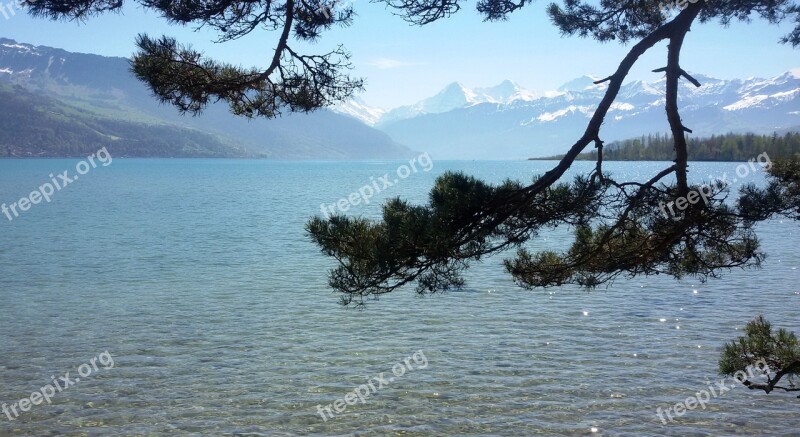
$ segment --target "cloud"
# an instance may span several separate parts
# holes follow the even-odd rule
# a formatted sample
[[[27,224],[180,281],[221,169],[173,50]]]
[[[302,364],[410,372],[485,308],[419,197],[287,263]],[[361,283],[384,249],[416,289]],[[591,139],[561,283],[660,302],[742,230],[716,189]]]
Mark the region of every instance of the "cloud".
[[[415,65],[419,65],[415,63],[406,62],[394,59],[386,58],[378,58],[367,62],[366,64],[373,67],[380,69],[391,69],[398,68]]]

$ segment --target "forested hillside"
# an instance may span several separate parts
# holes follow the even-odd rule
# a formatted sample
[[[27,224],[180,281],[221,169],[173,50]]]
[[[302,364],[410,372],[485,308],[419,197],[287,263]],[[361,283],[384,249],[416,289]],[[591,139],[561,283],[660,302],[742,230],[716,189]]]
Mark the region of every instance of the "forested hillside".
[[[730,133],[703,138],[688,138],[688,151],[690,160],[699,161],[748,161],[765,152],[772,158],[789,157],[800,153],[800,132],[790,132],[781,135],[775,132],[771,135],[737,134]],[[610,161],[670,161],[675,159],[674,144],[671,136],[655,134],[607,144],[603,151],[603,159]],[[596,160],[597,150],[579,155],[578,160]],[[557,159],[561,157],[553,157],[547,159]]]
[[[247,150],[224,143],[215,136],[194,130],[165,125],[159,125],[131,122],[105,117],[89,110],[69,105],[57,100],[30,92],[19,86],[0,86],[0,142],[0,157],[27,157],[36,156],[59,157],[83,157],[105,146],[113,156],[148,157],[156,156],[169,157],[243,157],[260,156]]]
[[[415,152],[393,141],[389,136],[353,118],[322,109],[309,114],[284,113],[282,117],[270,120],[249,120],[231,115],[226,104],[211,104],[200,117],[184,116],[174,107],[160,104],[144,84],[131,74],[129,59],[70,52],[56,48],[21,43],[0,37],[0,81],[4,129],[0,138],[0,156],[27,156],[60,157],[95,149],[97,143],[112,144],[109,149],[120,155],[158,157],[258,157],[278,159],[390,159],[410,157]]]

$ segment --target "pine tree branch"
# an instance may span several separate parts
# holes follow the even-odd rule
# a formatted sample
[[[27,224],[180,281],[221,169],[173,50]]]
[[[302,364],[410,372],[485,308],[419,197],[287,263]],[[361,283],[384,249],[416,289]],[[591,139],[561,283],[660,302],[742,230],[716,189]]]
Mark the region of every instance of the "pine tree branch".
[[[615,73],[608,77],[609,84],[605,94],[594,113],[583,135],[567,152],[557,165],[546,173],[533,184],[507,198],[499,199],[486,206],[472,225],[462,230],[458,240],[459,244],[466,244],[487,228],[495,228],[521,208],[524,204],[555,183],[565,174],[577,157],[594,139],[599,137],[600,129],[611,106],[616,99],[623,82],[633,66],[643,54],[662,40],[670,39],[678,35],[685,35],[702,8],[702,3],[698,2],[690,5],[669,22],[659,27],[632,47],[619,65]],[[674,93],[677,102],[677,86]],[[488,218],[488,223],[480,218]],[[683,138],[682,128],[679,136]],[[678,54],[681,46],[677,46]],[[684,152],[686,147],[684,139]],[[684,170],[686,158],[684,157]]]
[[[678,103],[679,80],[682,75],[683,70],[680,66],[680,54],[686,34],[690,29],[691,20],[670,36],[669,40],[666,71],[666,99],[665,108],[675,144],[676,160],[676,174],[678,189],[678,196],[682,197],[687,195],[689,191],[687,172],[688,172],[688,147],[684,133],[687,129],[683,126],[679,112]],[[700,12],[700,8],[687,8],[684,12],[692,14],[693,18]]]
[[[796,372],[796,369],[800,369],[800,360],[795,361],[779,371],[771,378],[768,377],[768,384],[756,384],[748,380],[742,381],[742,384],[751,389],[758,389],[763,390],[768,394],[775,389],[782,389],[788,392],[795,391],[800,391],[800,388],[787,388],[777,385],[782,378],[788,374]]]
[[[251,83],[255,83],[268,79],[280,65],[281,58],[284,52],[288,47],[288,40],[292,28],[294,17],[294,0],[287,0],[285,7],[286,9],[284,25],[280,39],[274,53],[272,61],[269,67],[255,80]]]

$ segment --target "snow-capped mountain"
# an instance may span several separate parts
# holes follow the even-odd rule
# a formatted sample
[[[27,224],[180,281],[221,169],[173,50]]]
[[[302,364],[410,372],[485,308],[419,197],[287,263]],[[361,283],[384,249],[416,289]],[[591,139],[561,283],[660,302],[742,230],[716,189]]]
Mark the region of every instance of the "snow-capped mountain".
[[[412,105],[399,107],[389,111],[375,124],[380,127],[395,122],[428,114],[438,114],[479,104],[507,104],[517,101],[527,101],[535,99],[538,95],[522,88],[511,80],[507,80],[493,87],[471,89],[458,82],[454,82],[448,85],[436,95]]]
[[[384,109],[376,107],[370,106],[360,98],[356,97],[348,101],[339,104],[330,108],[332,111],[358,119],[370,126],[373,126],[379,122],[386,112]]]
[[[378,124],[385,124],[418,116],[428,114],[435,114],[447,112],[456,109],[470,106],[476,104],[486,102],[478,94],[457,82],[453,82],[447,86],[437,94],[431,97],[409,106],[402,106],[388,111],[381,119]]]
[[[391,110],[376,125],[397,141],[419,150],[426,150],[440,158],[477,159],[502,159],[552,155],[564,152],[583,131],[607,88],[607,83],[596,85],[592,76],[585,76],[567,82],[555,91],[536,93],[524,90],[509,81],[492,88],[470,90],[456,83],[450,85],[437,95],[416,104]],[[683,122],[699,136],[735,132],[767,133],[800,127],[800,73],[788,72],[770,79],[755,78],[723,80],[701,75],[694,75],[703,85],[698,88],[685,81],[681,82],[679,102]],[[644,134],[670,131],[664,112],[665,78],[653,82],[629,81],[623,85],[605,120],[601,133],[605,141],[626,139]]]
[[[589,91],[599,86],[594,84],[599,78],[589,75],[585,75],[578,78],[572,80],[560,86],[557,90],[559,92],[578,92]],[[601,87],[604,85],[598,85]]]
[[[483,88],[476,88],[474,92],[486,103],[492,103],[507,104],[519,100],[528,101],[539,97],[540,95],[532,91],[527,90],[523,88],[516,83],[510,80],[506,80],[493,87]]]

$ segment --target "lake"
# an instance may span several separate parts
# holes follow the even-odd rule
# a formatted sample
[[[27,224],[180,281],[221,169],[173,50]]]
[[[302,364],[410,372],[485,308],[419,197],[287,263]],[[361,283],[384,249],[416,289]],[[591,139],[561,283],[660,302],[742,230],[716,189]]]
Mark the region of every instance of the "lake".
[[[107,166],[97,166],[16,217],[0,217],[0,403],[13,404],[70,372],[70,378],[87,375],[14,418],[0,414],[0,435],[468,435],[571,435],[643,436],[800,435],[796,395],[750,391],[739,386],[664,424],[658,414],[722,379],[716,372],[721,344],[738,336],[746,323],[760,313],[777,325],[800,333],[799,223],[779,220],[760,225],[759,234],[768,257],[761,270],[735,270],[707,283],[661,277],[625,279],[591,292],[572,287],[528,291],[516,287],[501,266],[503,254],[471,267],[464,290],[420,299],[408,288],[369,303],[364,311],[343,307],[327,285],[327,272],[333,265],[305,235],[304,224],[326,204],[334,204],[388,173],[393,183],[365,204],[349,206],[348,214],[377,216],[382,200],[397,196],[423,203],[436,176],[447,170],[460,170],[497,183],[508,177],[527,180],[553,166],[547,161],[489,162],[434,161],[430,171],[419,168],[404,179],[392,177],[403,162],[288,162],[244,160],[115,159]],[[78,159],[0,161],[0,201],[10,205],[68,170],[75,175]],[[657,173],[666,163],[605,163],[619,179],[641,179]],[[691,163],[693,180],[734,174],[738,163]],[[554,231],[535,242],[542,247],[564,247],[569,234]],[[347,395],[371,382],[375,386],[361,401]],[[578,162],[570,174],[590,171],[593,163]],[[743,181],[763,183],[763,174],[753,172]]]

